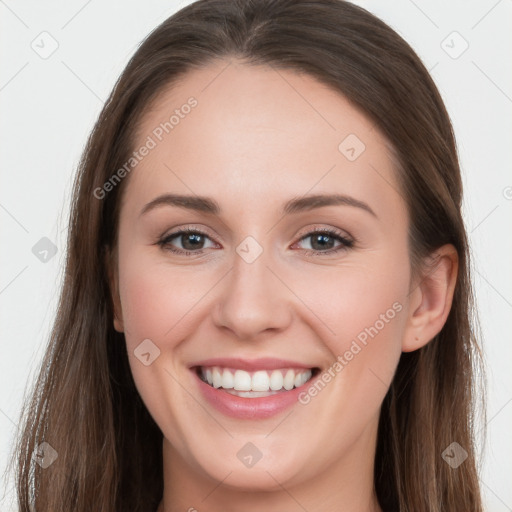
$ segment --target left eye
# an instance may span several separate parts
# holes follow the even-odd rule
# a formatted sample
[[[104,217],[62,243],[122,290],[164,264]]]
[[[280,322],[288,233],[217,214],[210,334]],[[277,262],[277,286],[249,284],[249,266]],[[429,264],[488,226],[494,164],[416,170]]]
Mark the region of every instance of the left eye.
[[[310,239],[310,248],[306,248],[307,251],[312,251],[315,253],[321,252],[326,253],[336,252],[345,248],[349,248],[353,246],[353,241],[341,235],[336,232],[327,230],[328,231],[315,231],[304,236],[298,243],[305,240]],[[337,248],[333,247],[337,240],[339,244]]]
[[[209,247],[214,247],[215,244],[206,233],[193,229],[189,229],[173,233],[161,239],[158,243],[161,247],[174,253],[188,255],[202,253],[205,248],[206,239],[213,244]],[[328,254],[335,253],[341,250],[349,248],[353,246],[354,242],[336,231],[328,230],[315,230],[305,235],[294,245],[299,244],[307,239],[311,239],[310,248],[305,248],[306,253],[321,254]],[[176,239],[180,242],[181,247],[176,247],[172,241]],[[338,241],[338,247],[332,246]]]

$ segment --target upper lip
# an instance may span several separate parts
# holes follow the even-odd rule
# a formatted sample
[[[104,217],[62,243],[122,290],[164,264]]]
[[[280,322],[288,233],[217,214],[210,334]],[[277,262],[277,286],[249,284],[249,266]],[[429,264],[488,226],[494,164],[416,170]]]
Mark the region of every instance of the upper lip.
[[[215,358],[198,361],[190,365],[190,368],[199,367],[211,367],[215,366],[245,370],[246,371],[269,370],[288,368],[300,368],[309,369],[314,368],[314,366],[294,361],[268,357],[266,358],[251,359],[233,358]]]

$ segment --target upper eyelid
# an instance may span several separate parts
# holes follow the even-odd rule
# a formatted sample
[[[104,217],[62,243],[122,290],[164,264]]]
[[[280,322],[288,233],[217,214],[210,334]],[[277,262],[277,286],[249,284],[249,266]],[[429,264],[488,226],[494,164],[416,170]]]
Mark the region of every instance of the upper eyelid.
[[[206,230],[202,228],[196,228],[193,226],[185,226],[184,228],[179,228],[175,231],[173,231],[160,237],[160,240],[165,240],[176,237],[180,235],[187,234],[187,232],[196,232],[211,239],[215,244],[215,237]]]

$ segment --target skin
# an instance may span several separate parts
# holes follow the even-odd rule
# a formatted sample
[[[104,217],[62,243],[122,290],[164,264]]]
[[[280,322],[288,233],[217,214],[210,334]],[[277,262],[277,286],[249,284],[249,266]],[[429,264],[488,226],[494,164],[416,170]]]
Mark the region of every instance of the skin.
[[[342,502],[344,512],[380,511],[373,489],[373,465],[380,408],[402,351],[417,350],[440,332],[450,309],[457,271],[457,253],[451,245],[436,251],[437,265],[417,281],[412,278],[407,241],[408,217],[404,200],[399,193],[390,146],[370,120],[339,94],[309,76],[262,66],[250,66],[236,60],[223,60],[188,73],[178,86],[163,91],[141,119],[135,146],[140,147],[155,128],[193,95],[199,103],[138,165],[127,179],[120,216],[116,263],[110,266],[115,314],[114,327],[125,334],[132,374],[141,397],[163,433],[164,495],[158,512],[200,511],[338,511]],[[236,419],[223,415],[202,398],[189,367],[194,361],[214,357],[279,357],[326,369],[350,348],[352,341],[398,302],[402,308],[307,405],[297,403],[284,412],[263,420]],[[294,196],[341,193],[365,202],[376,215],[350,205],[326,206],[283,216],[281,206]],[[208,196],[217,201],[223,210],[219,216],[168,205],[140,214],[145,205],[164,192]],[[188,226],[207,232],[202,254],[178,255],[157,244],[159,239]],[[356,242],[334,254],[311,254],[311,248],[324,252],[341,246],[336,239],[323,250],[310,235],[313,228],[336,229]],[[337,147],[350,134],[355,134],[367,146],[355,161],[349,161]],[[264,252],[249,265],[235,248],[250,234],[261,246]],[[147,367],[133,353],[142,340],[150,338],[161,354]],[[251,469],[243,466],[236,454],[247,442],[253,443],[263,456]],[[169,245],[180,250],[187,241],[178,236]]]

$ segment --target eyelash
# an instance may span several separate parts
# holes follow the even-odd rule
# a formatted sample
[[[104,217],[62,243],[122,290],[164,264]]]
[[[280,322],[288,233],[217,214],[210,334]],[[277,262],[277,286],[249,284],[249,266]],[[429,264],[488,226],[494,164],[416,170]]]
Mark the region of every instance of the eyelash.
[[[355,240],[350,239],[343,235],[340,231],[333,229],[319,228],[315,228],[300,238],[297,243],[314,235],[315,234],[324,234],[341,242],[340,246],[334,249],[330,249],[326,251],[319,251],[310,249],[306,249],[305,252],[307,256],[314,255],[329,255],[337,253],[341,251],[353,248]],[[210,238],[208,234],[196,228],[187,228],[167,235],[160,239],[157,243],[161,248],[176,254],[187,256],[201,254],[205,251],[202,249],[192,251],[173,248],[169,241],[182,235],[195,234]]]

